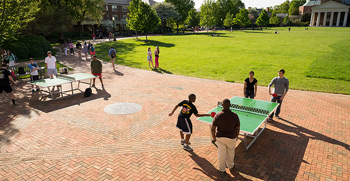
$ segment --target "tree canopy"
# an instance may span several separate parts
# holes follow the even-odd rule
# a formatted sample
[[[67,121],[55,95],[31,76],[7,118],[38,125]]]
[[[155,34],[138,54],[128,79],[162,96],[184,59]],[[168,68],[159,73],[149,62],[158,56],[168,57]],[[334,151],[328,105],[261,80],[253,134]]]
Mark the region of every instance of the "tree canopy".
[[[266,28],[269,22],[269,17],[266,11],[267,10],[263,10],[260,15],[257,19],[256,24],[259,26],[263,27],[265,26]]]
[[[251,24],[251,22],[248,16],[249,12],[247,11],[249,10],[243,9],[242,8],[236,16],[237,17],[233,19],[234,24],[236,24],[240,26],[240,27],[244,27],[250,24]]]
[[[227,13],[229,13],[233,15],[234,18],[239,12],[241,8],[242,9],[245,7],[243,2],[240,0],[217,0],[216,4],[217,8],[216,18],[217,24],[222,25],[223,22],[219,21],[219,20],[223,19],[223,21],[226,17]]]
[[[179,13],[175,10],[175,6],[173,4],[164,2],[160,2],[162,3],[157,3],[152,6],[152,9],[154,9],[161,20],[161,26],[162,24],[161,30],[163,33],[163,29],[166,25],[167,21],[171,20],[172,19],[177,19],[179,17]]]
[[[198,25],[199,25],[200,21],[200,19],[199,15],[196,11],[195,9],[191,9],[193,10],[189,11],[187,19],[185,20],[185,24],[186,24],[190,27],[194,27]]]
[[[232,27],[233,25],[233,15],[229,13],[227,13],[225,19],[223,23],[224,23],[224,26],[228,27]]]
[[[200,25],[203,26],[207,27],[207,28],[215,25],[215,12],[214,2],[211,0],[205,0],[203,4],[201,6],[200,21]]]
[[[269,21],[270,24],[275,25],[279,25],[280,23],[280,18],[277,17],[275,11],[273,11],[272,15]]]

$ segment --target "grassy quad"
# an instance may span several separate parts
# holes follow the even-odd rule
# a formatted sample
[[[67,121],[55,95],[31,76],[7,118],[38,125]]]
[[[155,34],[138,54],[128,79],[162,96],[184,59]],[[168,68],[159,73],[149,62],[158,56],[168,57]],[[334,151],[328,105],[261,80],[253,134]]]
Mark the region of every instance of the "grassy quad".
[[[251,70],[255,71],[255,77],[259,80],[258,84],[264,86],[268,85],[272,78],[276,76],[279,69],[283,67],[286,71],[286,76],[290,81],[290,87],[294,89],[349,94],[350,94],[350,52],[348,48],[350,45],[350,28],[309,28],[309,30],[305,30],[301,27],[292,27],[291,32],[286,28],[274,28],[262,31],[254,31],[250,30],[229,32],[227,31],[217,31],[216,33],[221,35],[214,37],[205,33],[165,36],[157,36],[149,37],[150,42],[138,41],[134,39],[121,40],[116,43],[112,41],[100,44],[96,46],[98,58],[108,62],[107,53],[109,48],[112,44],[117,50],[117,64],[148,70],[147,53],[147,48],[151,47],[153,52],[156,46],[160,47],[160,71],[166,73],[170,73],[195,77],[242,83]],[[274,31],[280,31],[276,35]]]

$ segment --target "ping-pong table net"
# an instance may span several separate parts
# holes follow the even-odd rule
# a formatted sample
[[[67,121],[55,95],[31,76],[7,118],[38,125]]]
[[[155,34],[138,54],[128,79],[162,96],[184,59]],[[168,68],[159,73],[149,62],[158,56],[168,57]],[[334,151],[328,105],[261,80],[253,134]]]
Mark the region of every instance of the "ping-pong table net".
[[[75,78],[68,75],[58,75],[57,78],[71,81],[75,81],[76,79]]]
[[[263,116],[269,115],[270,112],[267,110],[256,108],[251,107],[247,106],[240,105],[236,104],[231,104],[230,108],[231,110],[235,110],[245,112],[261,115],[265,115]],[[222,108],[223,106],[223,102],[218,102],[217,106]]]

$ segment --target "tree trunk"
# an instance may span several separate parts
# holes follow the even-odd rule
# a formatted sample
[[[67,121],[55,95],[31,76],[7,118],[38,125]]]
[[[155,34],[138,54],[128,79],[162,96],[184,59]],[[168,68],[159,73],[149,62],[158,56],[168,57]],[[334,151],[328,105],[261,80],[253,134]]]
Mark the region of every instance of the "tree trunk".
[[[147,38],[148,32],[146,32],[146,40],[147,42]]]
[[[179,20],[177,20],[177,34],[179,34],[179,28],[178,30],[179,24]]]

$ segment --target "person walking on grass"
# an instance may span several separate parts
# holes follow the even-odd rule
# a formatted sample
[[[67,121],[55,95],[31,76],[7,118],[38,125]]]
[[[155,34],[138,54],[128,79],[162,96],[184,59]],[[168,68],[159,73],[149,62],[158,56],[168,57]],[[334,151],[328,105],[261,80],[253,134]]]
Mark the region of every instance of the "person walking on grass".
[[[74,57],[74,46],[72,42],[69,42],[70,53],[71,57],[73,55]]]
[[[84,42],[83,50],[86,58],[87,61],[88,59],[88,46],[86,42]]]
[[[272,95],[271,102],[275,102],[279,103],[279,105],[276,110],[276,112],[271,114],[269,118],[269,122],[273,120],[274,113],[275,115],[275,117],[279,119],[280,118],[279,116],[281,109],[282,102],[284,99],[289,89],[289,81],[285,76],[284,78],[285,71],[284,69],[280,69],[278,73],[278,77],[273,78],[270,84],[268,85],[269,95]],[[271,93],[271,88],[274,84],[274,93]]]
[[[150,46],[148,49],[147,55],[147,59],[149,63],[149,68],[153,69],[155,68],[153,63],[152,56],[152,52]],[[151,68],[150,64],[151,65],[152,62],[152,66],[154,68]]]
[[[176,126],[179,130],[180,128],[180,134],[181,140],[180,142],[182,146],[183,144],[183,149],[188,151],[192,151],[192,148],[188,145],[191,145],[189,141],[192,133],[193,133],[192,123],[190,119],[191,115],[193,114],[197,117],[210,116],[210,114],[198,114],[197,107],[193,104],[196,100],[196,98],[195,94],[191,94],[188,96],[188,100],[184,100],[177,104],[169,115],[170,116],[172,116],[178,107],[182,107],[182,108],[178,116],[178,120]],[[184,134],[186,134],[186,138],[185,139]]]
[[[98,76],[102,85],[102,88],[104,88],[104,87],[102,79],[102,63],[98,60],[97,59],[96,55],[94,55],[92,59],[94,59],[91,62],[91,72],[93,75]],[[93,85],[91,86],[95,87],[95,78],[93,78]]]
[[[236,142],[238,139],[240,128],[240,121],[238,115],[230,110],[231,103],[229,99],[224,99],[223,102],[223,110],[215,115],[213,120],[212,127],[211,131],[213,140],[217,144],[218,148],[219,170],[219,174],[226,174],[226,167],[231,170],[234,166],[234,161]]]
[[[34,81],[39,80],[38,71],[39,69],[40,71],[40,67],[35,63],[33,58],[30,58],[30,64],[29,62],[28,66],[30,70],[30,73],[31,81]],[[32,92],[36,91],[34,90],[34,86],[32,83],[31,88],[32,86]],[[36,90],[38,91],[40,90],[39,86],[36,86]]]
[[[108,53],[108,57],[109,57],[113,67],[113,70],[115,70],[115,63],[116,55],[116,51],[111,45],[109,52]]]
[[[159,52],[159,47],[157,46],[154,52],[155,58],[155,68],[158,68],[159,66],[159,60],[158,62],[159,58],[159,56],[160,50]]]
[[[254,99],[255,96],[256,98],[257,88],[257,81],[258,83],[257,79],[254,78],[254,71],[250,71],[249,76],[249,77],[245,79],[243,93],[245,98],[249,98]]]
[[[80,42],[78,41],[76,45],[77,53],[78,51],[79,60],[82,60],[81,54],[82,50],[82,46]]]
[[[1,94],[4,90],[7,94],[9,94],[12,101],[12,105],[18,105],[15,102],[14,94],[12,88],[10,84],[10,80],[14,85],[18,85],[17,84],[12,77],[10,71],[6,68],[8,68],[6,63],[3,62],[1,67],[0,70],[0,92]]]

